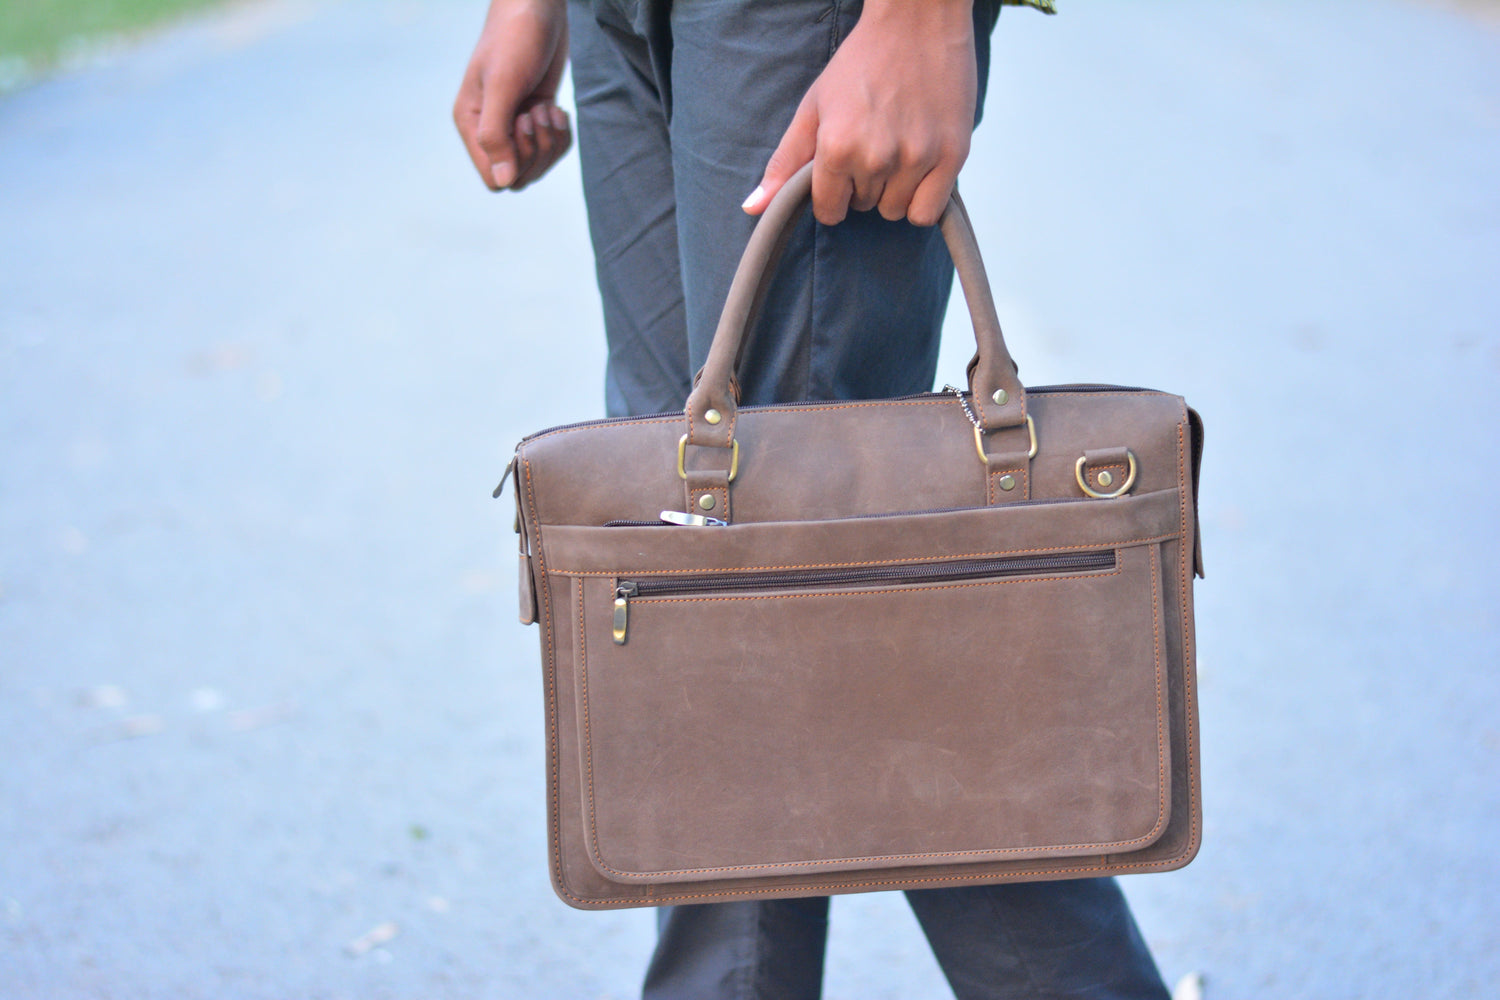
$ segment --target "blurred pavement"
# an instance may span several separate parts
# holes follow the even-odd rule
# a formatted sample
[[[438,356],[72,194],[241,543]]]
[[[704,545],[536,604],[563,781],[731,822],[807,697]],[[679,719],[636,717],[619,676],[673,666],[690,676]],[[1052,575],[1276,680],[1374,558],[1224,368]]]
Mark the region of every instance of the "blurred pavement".
[[[650,912],[576,913],[546,883],[537,634],[515,625],[510,505],[488,495],[521,434],[600,412],[602,340],[574,159],[523,197],[486,195],[454,135],[447,111],[483,14],[479,0],[274,1],[191,21],[107,62],[0,100],[0,990],[4,998],[632,997],[653,936]],[[1201,858],[1182,872],[1125,881],[1168,980],[1201,968],[1211,998],[1483,998],[1500,976],[1500,611],[1495,475],[1500,449],[1500,31],[1439,8],[1388,0],[1183,4],[1068,0],[1058,18],[1009,11],[1000,24],[987,113],[963,185],[1027,382],[1110,381],[1182,392],[1208,423],[1203,508],[1207,579],[1198,587],[1207,833]],[[826,994],[831,1000],[943,997],[947,990],[899,894],[836,899]],[[966,318],[953,315],[938,381],[959,381],[970,349]]]

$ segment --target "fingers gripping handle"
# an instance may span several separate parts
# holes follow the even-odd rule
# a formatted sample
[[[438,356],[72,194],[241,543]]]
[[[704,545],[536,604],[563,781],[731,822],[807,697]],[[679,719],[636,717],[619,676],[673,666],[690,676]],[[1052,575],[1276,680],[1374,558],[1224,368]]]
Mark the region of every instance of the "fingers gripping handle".
[[[793,219],[811,195],[811,163],[793,175],[773,199],[753,231],[734,276],[702,374],[686,405],[689,443],[727,448],[732,440],[736,405],[730,384],[755,307]],[[1025,420],[1025,392],[1003,337],[988,280],[967,213],[955,191],[939,224],[957,271],[974,326],[977,352],[970,378],[976,412],[985,431],[1021,425]],[[721,419],[711,424],[705,415],[715,410]]]

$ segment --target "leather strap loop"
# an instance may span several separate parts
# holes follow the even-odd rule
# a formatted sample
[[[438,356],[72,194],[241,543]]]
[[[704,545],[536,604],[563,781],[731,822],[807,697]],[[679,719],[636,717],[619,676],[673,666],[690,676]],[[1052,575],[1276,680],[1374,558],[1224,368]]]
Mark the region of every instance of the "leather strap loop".
[[[691,444],[728,447],[735,422],[737,395],[731,387],[749,327],[791,228],[792,220],[811,196],[811,163],[795,173],[773,199],[753,231],[732,282],[702,374],[687,401],[688,439]],[[955,191],[939,224],[957,271],[973,323],[977,352],[968,372],[976,415],[985,432],[1023,424],[1026,416],[1025,391],[1003,337],[987,277],[966,209]],[[703,416],[712,408],[726,418],[712,425]],[[1004,390],[1003,403],[995,402],[998,390]]]

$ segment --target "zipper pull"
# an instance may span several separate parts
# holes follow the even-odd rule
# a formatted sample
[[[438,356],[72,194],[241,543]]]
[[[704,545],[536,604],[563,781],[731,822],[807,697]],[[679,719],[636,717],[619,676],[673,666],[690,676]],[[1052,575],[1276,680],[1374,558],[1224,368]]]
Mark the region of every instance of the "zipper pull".
[[[639,590],[637,583],[622,580],[617,586],[613,614],[613,642],[618,645],[623,645],[626,641],[628,618],[628,602],[630,598],[638,596]]]
[[[508,463],[497,486],[493,489],[492,498],[497,499],[501,496],[506,482],[511,476],[515,467],[516,461],[513,456]]]
[[[660,520],[670,524],[682,526],[727,526],[727,521],[699,514],[679,512],[674,510],[664,510],[660,512]]]

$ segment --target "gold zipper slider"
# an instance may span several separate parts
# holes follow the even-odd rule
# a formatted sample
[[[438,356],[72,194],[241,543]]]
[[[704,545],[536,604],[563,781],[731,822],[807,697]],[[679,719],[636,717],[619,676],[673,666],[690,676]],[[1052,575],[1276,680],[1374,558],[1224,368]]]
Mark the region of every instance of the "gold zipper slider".
[[[616,645],[622,645],[626,642],[628,619],[628,602],[631,597],[638,596],[638,587],[635,583],[628,581],[622,581],[617,586],[613,614],[613,639]]]

